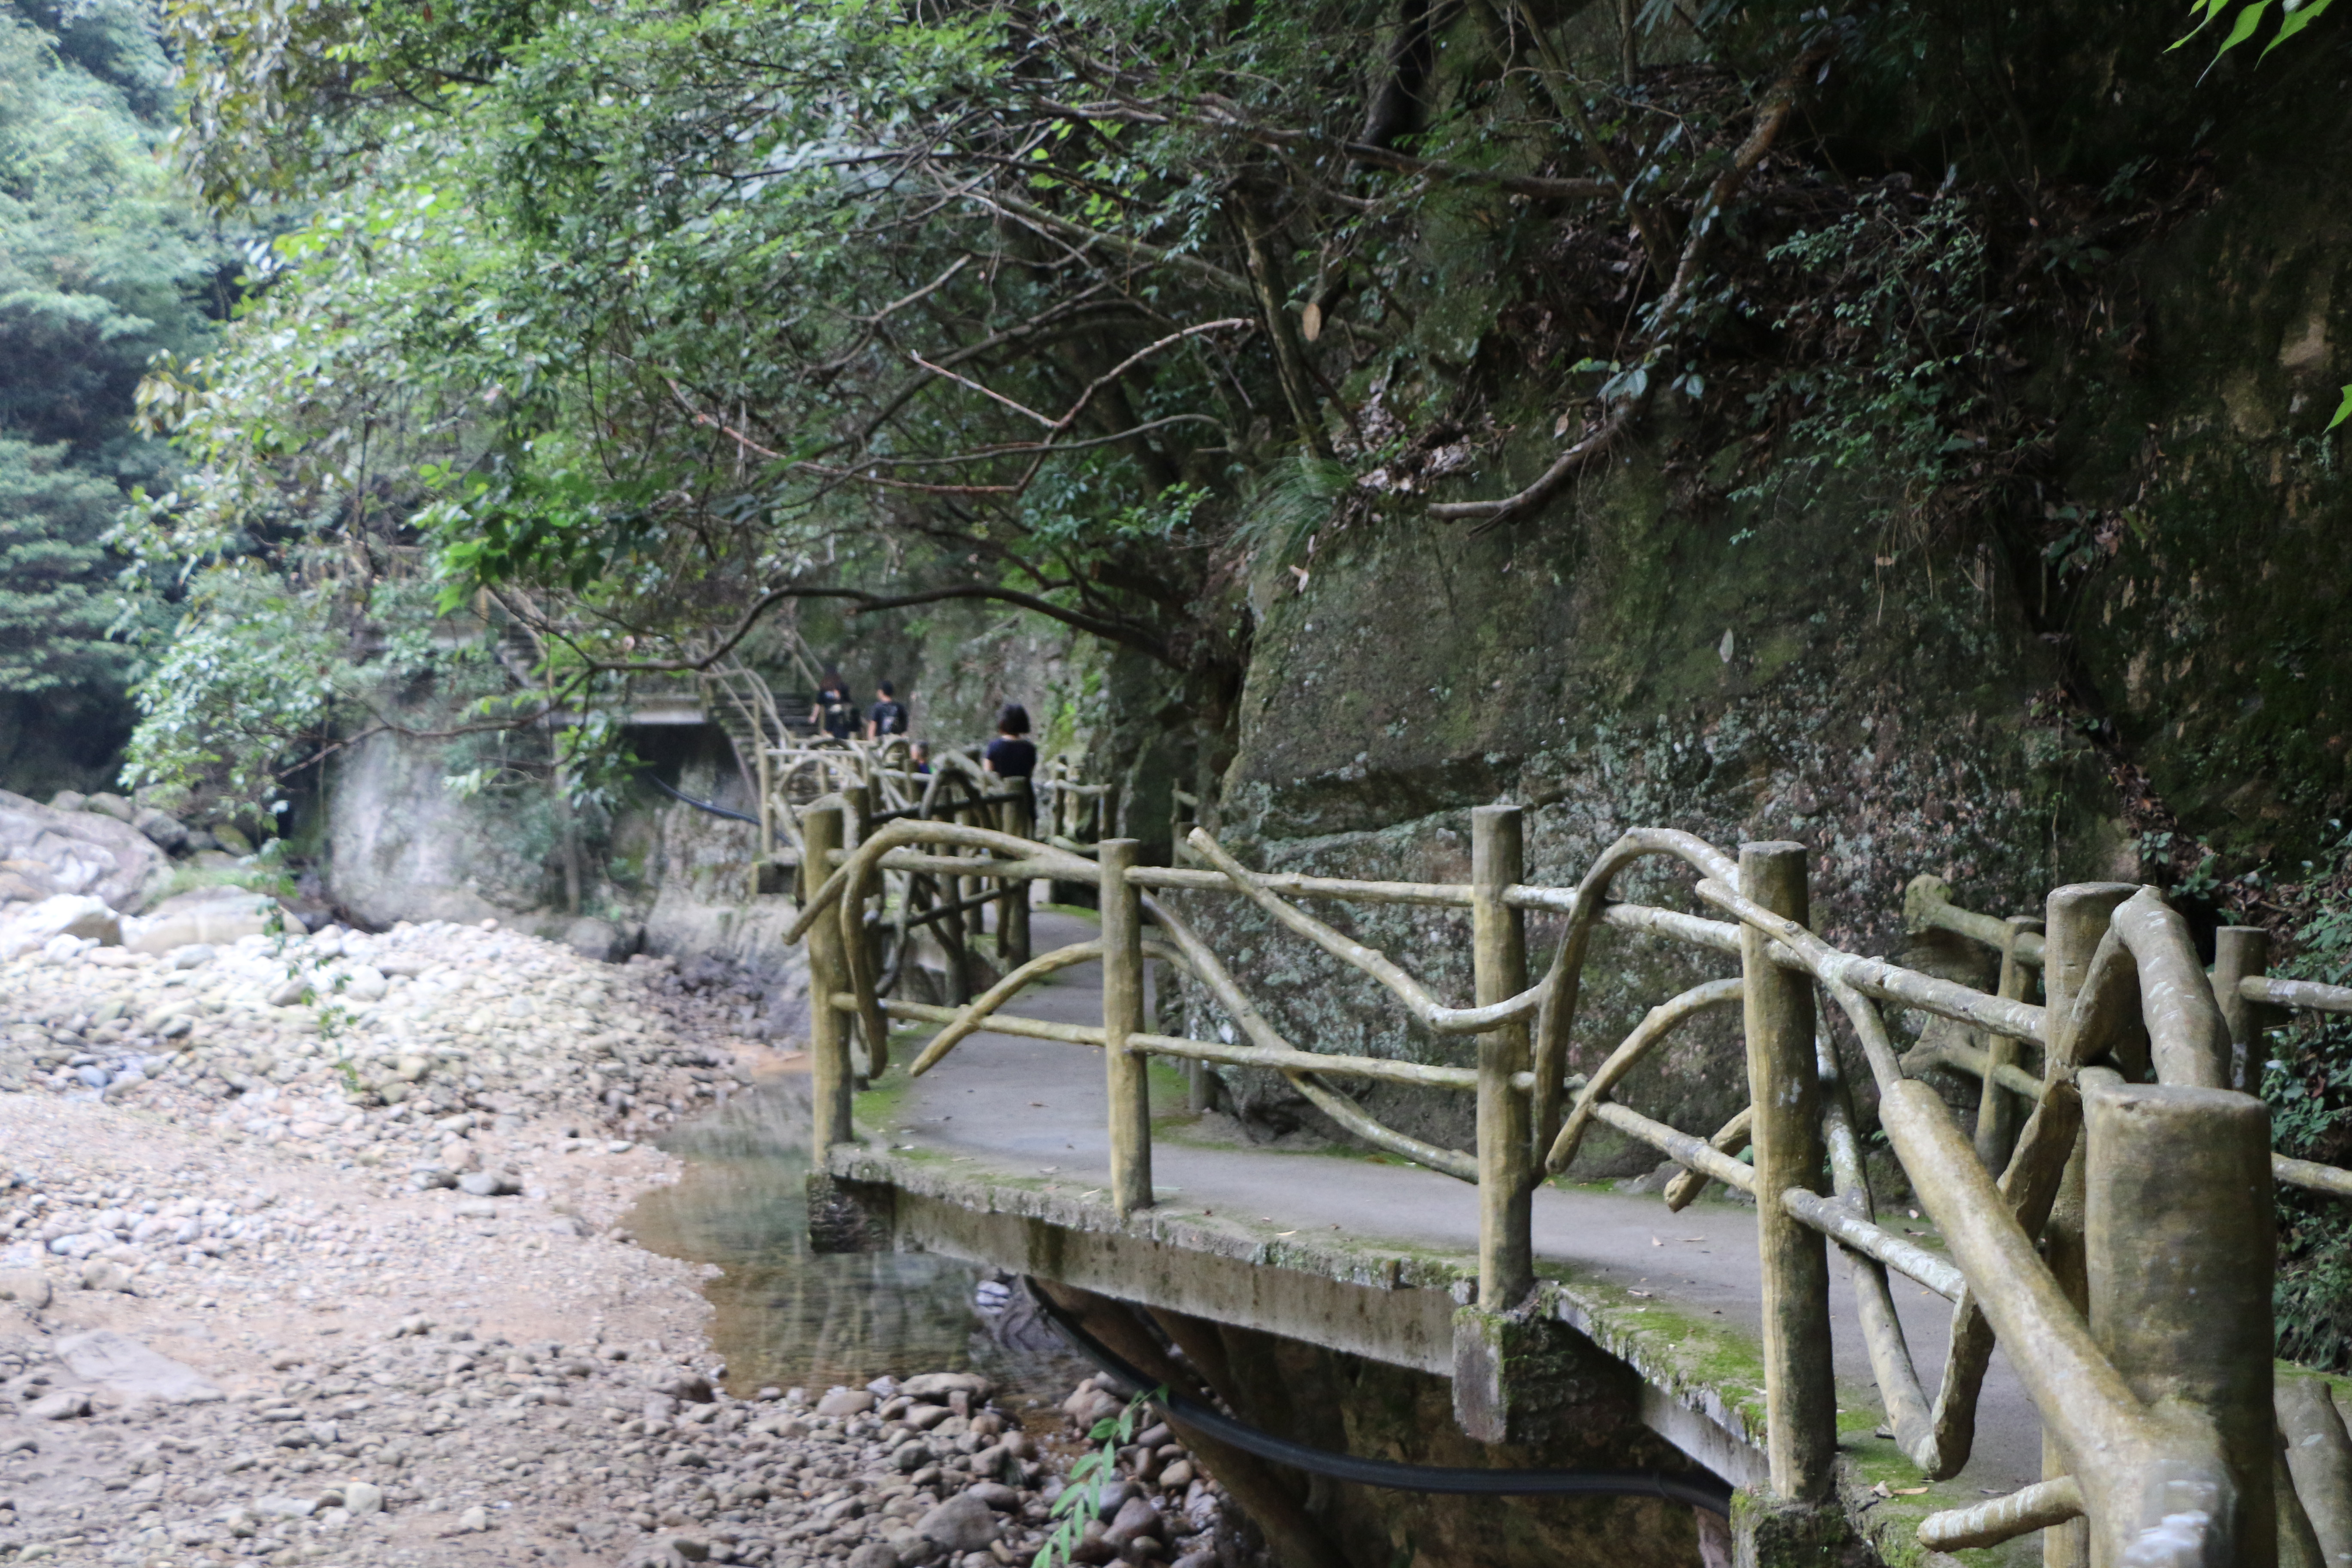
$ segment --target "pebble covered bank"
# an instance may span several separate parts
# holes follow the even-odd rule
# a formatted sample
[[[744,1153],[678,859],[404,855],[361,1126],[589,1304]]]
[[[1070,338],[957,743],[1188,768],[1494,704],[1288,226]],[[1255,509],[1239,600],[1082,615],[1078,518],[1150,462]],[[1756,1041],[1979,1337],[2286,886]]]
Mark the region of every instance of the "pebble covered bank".
[[[694,1266],[635,1247],[626,1219],[635,1197],[680,1168],[646,1138],[768,1075],[793,1071],[797,1055],[740,1035],[751,1001],[714,965],[683,976],[660,959],[601,964],[559,944],[493,928],[435,923],[370,934],[333,928],[152,952],[52,940],[0,964],[0,1562],[176,1567],[212,1563],[463,1565],[848,1563],[851,1568],[1003,1568],[1034,1554],[1084,1430],[1119,1402],[1090,1382],[1063,1405],[1011,1409],[980,1373],[888,1368],[866,1388],[728,1390]],[[1235,1563],[1243,1546],[1215,1488],[1161,1427],[1130,1443],[1076,1555],[1087,1563]]]

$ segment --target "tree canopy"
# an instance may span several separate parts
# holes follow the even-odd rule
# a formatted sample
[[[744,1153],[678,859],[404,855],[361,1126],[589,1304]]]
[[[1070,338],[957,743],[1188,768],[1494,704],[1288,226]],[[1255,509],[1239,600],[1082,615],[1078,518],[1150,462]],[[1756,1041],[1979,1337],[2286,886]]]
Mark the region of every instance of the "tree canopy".
[[[0,698],[20,738],[39,731],[80,731],[88,743],[74,759],[98,775],[129,728],[123,692],[137,657],[130,640],[110,635],[128,605],[111,580],[122,565],[102,545],[131,488],[171,472],[170,449],[131,429],[134,393],[154,353],[200,354],[213,341],[234,263],[175,181],[165,146],[173,123],[170,71],[148,7],[107,0],[64,9],[23,3],[0,7]],[[25,784],[61,764],[26,761]]]
[[[1771,450],[1859,466],[1888,492],[1889,551],[1972,511],[2013,510],[2043,435],[2003,378],[2016,340],[2081,309],[2102,236],[2182,208],[2180,180],[2115,174],[2123,149],[2186,146],[2165,94],[2193,79],[2158,20],[1930,5],[1844,12],[1776,3],[1664,5],[1339,0],[1205,7],[1095,0],[1040,7],[641,0],[575,11],[516,0],[271,7],[188,0],[170,14],[187,67],[189,166],[221,209],[299,216],[257,269],[257,295],[222,352],[153,378],[148,405],[195,467],[143,514],[135,548],[187,583],[198,647],[151,679],[138,764],[158,777],[234,764],[251,783],[328,736],[337,702],[391,722],[371,650],[471,604],[531,629],[560,686],[708,665],[795,599],[834,595],[860,611],[964,596],[1008,601],[1102,637],[1168,668],[1209,731],[1225,723],[1253,625],[1244,584],[1273,561],[1304,571],[1318,537],[1386,516],[1476,529],[1527,521],[1657,411],[1696,425],[1718,494],[1769,495]],[[204,713],[268,709],[200,689],[257,689],[290,639],[316,650],[312,691],[223,748]],[[2135,60],[2105,102],[2060,90],[2089,53]],[[308,619],[307,642],[255,604]]]

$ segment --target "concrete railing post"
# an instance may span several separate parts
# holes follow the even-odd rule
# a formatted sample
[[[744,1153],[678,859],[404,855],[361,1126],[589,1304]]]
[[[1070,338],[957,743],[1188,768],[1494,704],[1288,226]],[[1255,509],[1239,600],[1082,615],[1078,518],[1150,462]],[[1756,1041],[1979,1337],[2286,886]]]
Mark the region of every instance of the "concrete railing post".
[[[1975,1146],[1979,1159],[1996,1177],[2002,1173],[2013,1150],[2022,1119],[2019,1096],[1998,1084],[1998,1068],[2020,1064],[2023,1043],[2015,1037],[1993,1035],[1986,1037],[1986,1061],[1975,1131]],[[2039,932],[2044,924],[2040,917],[2011,916],[2007,921],[1997,992],[2002,997],[2023,1000],[2030,990],[2031,973],[2016,955],[2017,939],[2027,931]]]
[[[1774,1493],[1786,1501],[1812,1503],[1830,1489],[1836,1449],[1836,1418],[1826,1245],[1822,1236],[1789,1215],[1778,1199],[1790,1187],[1822,1192],[1825,1152],[1822,1139],[1813,983],[1805,975],[1782,969],[1770,959],[1767,937],[1743,925],[1741,938],[1744,1010],[1759,1221],[1769,1481]],[[1739,857],[1740,891],[1762,907],[1801,924],[1810,924],[1806,847],[1792,842],[1743,844]]]
[[[1141,942],[1141,892],[1126,875],[1136,866],[1139,844],[1133,839],[1108,839],[1100,844],[1099,911],[1102,944],[1102,993],[1112,1197],[1122,1215],[1152,1205],[1150,1131],[1147,1058],[1128,1046],[1129,1036],[1143,1032],[1144,973]]]
[[[833,994],[848,987],[848,973],[837,922],[829,910],[810,926],[805,945],[809,969],[812,1091],[814,1148],[821,1166],[825,1148],[854,1138],[851,1110],[852,1076],[847,1016],[833,1005]],[[844,812],[837,803],[814,806],[803,815],[803,855],[800,868],[801,899],[804,907],[831,873],[830,855],[842,846]]]
[[[2213,1520],[2209,1563],[2268,1563],[2276,1552],[2272,1296],[2274,1251],[2268,1109],[2257,1099],[2227,1089],[2126,1083],[2111,1070],[2083,1074],[2087,1150],[2084,1237],[2090,1326],[2095,1339],[2136,1394],[2153,1406],[2202,1416],[2219,1438],[2221,1470],[2151,1474],[2136,1519],[2101,1521],[2090,1544],[2092,1568],[2120,1568],[2126,1545],[2168,1516],[2201,1510]]]
[[[1529,1067],[1530,1044],[1527,1024],[1519,1019],[1478,1037],[1476,1121],[1479,1210],[1479,1307],[1489,1312],[1508,1311],[1534,1287],[1530,1225],[1534,1168],[1530,1097],[1517,1090],[1511,1078]],[[1503,891],[1524,879],[1523,813],[1517,805],[1497,805],[1475,808],[1472,814],[1472,896],[1475,1005],[1486,1005],[1509,998],[1528,985],[1524,916],[1503,902]]]
[[[1025,879],[1007,879],[998,914],[998,954],[1008,972],[1030,958],[1029,883]],[[998,827],[1003,833],[1024,839],[1034,837],[1034,802],[1028,779],[1017,777],[1005,780],[1005,791],[1015,797],[998,806]]]
[[[853,843],[861,843],[875,831],[875,821],[879,810],[878,787],[871,777],[864,777],[846,792],[856,809],[856,821],[849,826]]]
[[[2044,1079],[2059,1073],[2071,1053],[2070,1014],[2115,909],[2137,890],[2134,885],[2116,883],[2072,884],[2052,890],[2046,900],[2043,986],[2048,1018]],[[2045,1262],[2076,1310],[2088,1311],[2084,1251],[2084,1166],[2079,1135],[2043,1234]],[[2043,1531],[2043,1568],[2084,1568],[2089,1560],[2088,1523],[2078,1519]],[[2043,1442],[2043,1478],[2053,1479],[2072,1473],[2072,1461],[2046,1434]]]
[[[773,810],[772,760],[764,740],[755,742],[759,826],[759,856],[762,865],[773,857],[775,842]]]
[[[2211,976],[2213,994],[2229,1028],[2232,1043],[2231,1085],[2251,1092],[2260,1084],[2263,1057],[2260,1037],[2269,1023],[2264,1007],[2242,996],[2239,982],[2248,977],[2266,974],[2269,959],[2270,935],[2264,929],[2250,927],[2222,927],[2215,932],[2215,960]]]

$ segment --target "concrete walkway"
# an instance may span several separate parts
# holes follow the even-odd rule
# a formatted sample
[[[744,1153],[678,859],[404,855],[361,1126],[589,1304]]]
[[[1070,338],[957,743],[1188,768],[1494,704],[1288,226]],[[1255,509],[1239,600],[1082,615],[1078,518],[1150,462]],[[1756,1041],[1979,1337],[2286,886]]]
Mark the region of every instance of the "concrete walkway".
[[[1080,1196],[1108,1183],[1105,1076],[1098,1052],[1083,1047],[983,1033],[973,1037],[897,1100],[886,1131],[892,1150],[924,1150],[956,1158],[963,1173],[983,1178],[991,1172]],[[1162,1215],[1213,1213],[1286,1235],[1335,1230],[1356,1242],[1455,1255],[1475,1268],[1477,1205],[1471,1185],[1419,1168],[1332,1154],[1190,1144],[1165,1124],[1153,1147],[1153,1176]],[[1759,1332],[1754,1210],[1747,1205],[1706,1198],[1676,1215],[1659,1197],[1545,1186],[1535,1194],[1533,1231],[1540,1274],[1592,1279],[1654,1295],[1663,1306]],[[1971,1463],[1948,1489],[1975,1496],[2008,1491],[2041,1476],[2040,1422],[2002,1356],[1996,1355],[1983,1394]],[[1944,1361],[1949,1304],[1896,1276],[1895,1290],[1919,1375],[1931,1394]],[[1836,1363],[1843,1409],[1878,1406],[1843,1268],[1832,1266]],[[1100,1023],[1097,966],[1064,970],[1006,1010],[1056,1022]],[[1033,914],[1033,949],[1040,952],[1092,936],[1092,923],[1081,917],[1041,909]],[[1895,1216],[1891,1222],[1934,1244],[1927,1223]]]

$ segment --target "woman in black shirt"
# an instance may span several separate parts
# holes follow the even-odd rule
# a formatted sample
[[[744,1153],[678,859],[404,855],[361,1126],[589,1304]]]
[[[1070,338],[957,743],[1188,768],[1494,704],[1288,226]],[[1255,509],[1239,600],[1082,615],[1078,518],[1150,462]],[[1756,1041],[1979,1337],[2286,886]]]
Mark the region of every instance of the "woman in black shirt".
[[[849,740],[857,731],[857,711],[847,684],[837,670],[828,670],[820,686],[811,715],[810,722],[819,727],[825,735],[836,740]]]
[[[986,747],[982,762],[986,771],[998,776],[1029,778],[1034,774],[1037,749],[1027,738],[1031,722],[1024,706],[1009,702],[1001,709],[997,723],[998,737]]]

